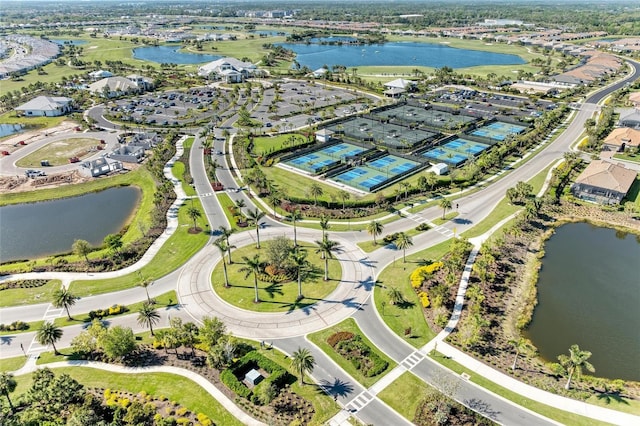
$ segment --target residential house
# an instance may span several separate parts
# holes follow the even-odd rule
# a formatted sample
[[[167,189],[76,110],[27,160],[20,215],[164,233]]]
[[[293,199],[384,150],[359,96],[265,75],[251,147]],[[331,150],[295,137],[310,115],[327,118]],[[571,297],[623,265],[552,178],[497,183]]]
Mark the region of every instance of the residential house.
[[[627,169],[622,165],[600,160],[593,160],[577,178],[570,191],[577,197],[584,200],[595,202],[601,204],[619,204],[626,195],[637,177],[637,172]]]
[[[629,95],[629,99],[635,108],[640,108],[640,92],[634,92]]]
[[[15,110],[28,117],[45,116],[51,117],[64,115],[72,111],[72,98],[62,97],[39,96],[15,108]]]
[[[620,115],[619,124],[621,126],[630,128],[635,129],[640,129],[640,109],[632,109],[630,113]]]
[[[623,127],[614,129],[605,139],[603,142],[603,149],[605,150],[617,152],[624,152],[628,148],[633,148],[638,149],[640,146],[640,130],[635,130],[631,128]]]

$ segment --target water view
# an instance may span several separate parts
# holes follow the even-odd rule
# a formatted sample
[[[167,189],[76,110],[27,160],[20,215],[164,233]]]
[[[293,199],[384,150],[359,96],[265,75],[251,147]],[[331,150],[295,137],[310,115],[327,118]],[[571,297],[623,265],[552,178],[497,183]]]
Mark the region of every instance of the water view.
[[[34,203],[0,207],[0,262],[23,259],[30,259],[70,251],[74,239],[83,239],[94,245],[101,245],[106,235],[119,232],[124,226],[139,203],[141,193],[139,189],[134,187],[120,187],[70,198]]]
[[[419,43],[413,42],[394,42],[375,45],[334,45],[282,43],[283,47],[294,51],[297,55],[296,59],[300,65],[314,70],[326,65],[330,67],[334,65],[342,65],[347,67],[368,66],[424,66],[438,68],[446,66],[453,68],[461,68],[485,65],[510,65],[525,64],[524,60],[516,55],[495,53],[483,51],[453,48],[442,44]]]
[[[0,137],[3,137],[18,133],[23,130],[23,126],[19,124],[0,124]]]
[[[221,58],[221,56],[215,55],[195,53],[189,53],[177,52],[183,46],[179,45],[163,45],[161,46],[154,46],[142,47],[133,49],[133,55],[134,59],[149,61],[159,63],[172,63],[181,65],[186,64],[198,64],[213,61]]]
[[[640,354],[640,285],[638,266],[640,255],[640,241],[635,235],[622,233],[608,228],[600,228],[584,223],[562,225],[545,245],[545,256],[538,283],[538,302],[527,335],[538,349],[543,359],[556,362],[558,354],[568,354],[568,348],[573,344],[578,344],[582,350],[590,350],[593,354],[589,361],[596,367],[595,376],[640,381],[640,369],[638,365]]]

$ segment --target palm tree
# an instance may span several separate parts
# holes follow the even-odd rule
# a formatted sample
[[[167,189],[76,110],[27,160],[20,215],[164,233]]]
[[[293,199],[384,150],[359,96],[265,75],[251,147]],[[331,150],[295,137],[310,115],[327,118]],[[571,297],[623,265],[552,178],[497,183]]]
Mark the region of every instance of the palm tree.
[[[338,194],[339,197],[342,201],[343,206],[343,210],[345,210],[345,206],[346,200],[350,199],[351,198],[351,194],[348,192],[344,190],[340,190]]]
[[[197,219],[201,217],[203,215],[202,214],[198,208],[191,206],[187,209],[187,214],[190,219],[193,220],[193,225],[194,223],[193,230],[197,230]]]
[[[215,245],[220,251],[222,257],[222,261],[225,281],[225,288],[229,288],[229,282],[228,278],[227,265],[224,257],[228,249],[225,240],[221,238],[214,241],[213,245]]]
[[[442,198],[438,204],[443,210],[442,218],[443,220],[445,219],[445,215],[447,210],[452,208],[452,204],[450,200],[446,198]]]
[[[232,264],[231,251],[232,245],[230,245],[229,238],[235,231],[235,229],[231,228],[225,228],[227,227],[220,225],[219,229],[222,235],[221,237],[225,242],[227,247],[228,261],[229,264]]]
[[[404,189],[405,199],[408,198],[408,191],[411,187],[411,184],[408,182],[402,182],[401,181],[400,186]]]
[[[310,185],[309,190],[310,195],[314,197],[314,205],[317,205],[317,198],[318,196],[322,196],[324,192],[322,187],[317,183],[316,184],[315,182]]]
[[[373,220],[367,225],[367,230],[369,234],[373,236],[374,244],[375,245],[377,245],[376,237],[381,234],[384,228],[384,227],[380,222]]]
[[[582,351],[577,344],[573,344],[569,349],[569,357],[563,354],[558,356],[559,363],[568,372],[568,379],[565,385],[565,389],[569,390],[574,373],[578,378],[581,375],[583,367],[590,372],[594,372],[595,370],[594,366],[587,361],[593,354],[589,351]]]
[[[294,351],[291,359],[291,363],[295,370],[297,370],[300,375],[301,380],[301,384],[304,384],[304,373],[311,373],[315,365],[315,361],[313,356],[307,348],[300,348],[299,346],[298,350]]]
[[[244,199],[239,199],[235,201],[235,205],[240,211],[242,214],[242,210],[241,209],[246,206]]]
[[[137,321],[139,325],[149,327],[151,336],[154,336],[153,325],[158,323],[161,317],[155,309],[153,305],[149,303],[144,303],[138,312]]]
[[[324,240],[326,233],[326,232],[330,227],[329,220],[327,216],[323,214],[320,218],[319,223],[320,226],[322,231],[322,237]]]
[[[531,345],[528,340],[521,336],[516,339],[509,340],[508,344],[512,346],[516,351],[516,353],[511,367],[512,371],[516,369],[516,365],[519,354],[528,350],[531,349]]]
[[[296,247],[298,246],[297,241],[297,233],[296,222],[302,219],[302,216],[299,210],[297,210],[297,209],[293,211],[287,216],[289,220],[291,220],[293,224],[294,232],[294,246]]]
[[[403,303],[405,301],[402,293],[398,288],[394,287],[390,287],[388,290],[389,298],[391,304],[394,305],[399,305]]]
[[[249,277],[252,273],[254,277],[254,286],[255,294],[254,303],[260,303],[258,292],[258,275],[262,270],[262,261],[257,253],[253,258],[249,258],[245,256],[242,258],[246,265],[238,270],[245,273],[245,278]]]
[[[52,304],[55,308],[63,308],[66,310],[69,320],[73,319],[70,315],[69,308],[74,305],[78,297],[69,292],[68,289],[63,287],[55,291],[54,290]]]
[[[259,230],[262,223],[259,221],[266,216],[266,213],[257,208],[253,210],[248,210],[247,214],[247,218],[249,222],[249,224],[256,227],[256,231],[257,241],[256,248],[260,250],[260,241]]]
[[[139,270],[138,272],[138,276],[140,280],[138,284],[139,286],[144,288],[146,293],[147,299],[147,303],[151,304],[152,302],[148,291],[148,287],[155,283],[151,280],[145,277],[144,278]]]
[[[397,239],[396,240],[395,244],[397,248],[403,250],[403,263],[406,263],[406,249],[412,246],[413,244],[412,238],[407,234],[404,232],[400,232]]]
[[[0,375],[0,393],[4,395],[7,399],[12,413],[15,411],[14,407],[10,398],[9,394],[15,390],[17,386],[17,383],[12,374],[7,372],[2,372]]]
[[[59,341],[63,334],[63,330],[52,322],[46,321],[36,333],[35,338],[38,343],[44,346],[52,345],[55,355],[60,355],[60,354],[55,346],[55,342]]]
[[[340,246],[338,242],[330,240],[325,236],[322,241],[314,241],[319,246],[315,253],[321,253],[324,260],[324,280],[327,281],[329,280],[328,271],[328,262],[329,258],[333,258],[333,252],[339,250]]]
[[[289,256],[293,266],[296,270],[297,279],[298,287],[298,295],[297,300],[300,300],[304,297],[302,293],[302,276],[305,269],[309,266],[309,262],[307,260],[307,252],[304,250],[300,250],[296,249],[291,252]]]

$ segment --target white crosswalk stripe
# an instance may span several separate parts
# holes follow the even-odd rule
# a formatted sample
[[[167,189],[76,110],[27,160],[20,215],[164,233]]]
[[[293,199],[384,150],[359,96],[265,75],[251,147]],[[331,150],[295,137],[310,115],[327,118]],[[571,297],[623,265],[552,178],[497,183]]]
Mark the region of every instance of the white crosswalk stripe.
[[[349,411],[354,412],[360,411],[362,409],[371,402],[374,398],[369,392],[365,390],[349,402],[345,406]]]

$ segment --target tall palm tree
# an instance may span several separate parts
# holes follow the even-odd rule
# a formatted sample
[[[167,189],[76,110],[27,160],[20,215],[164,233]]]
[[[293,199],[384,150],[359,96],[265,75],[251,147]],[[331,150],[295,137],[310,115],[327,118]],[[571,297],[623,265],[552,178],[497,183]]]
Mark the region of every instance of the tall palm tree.
[[[509,340],[509,345],[511,345],[516,351],[513,362],[511,368],[513,370],[515,370],[518,357],[521,353],[531,349],[532,346],[526,338],[520,336],[516,339]]]
[[[258,292],[258,275],[262,270],[262,262],[258,254],[255,254],[252,259],[245,256],[242,258],[246,265],[238,270],[245,273],[245,278],[249,277],[252,273],[254,277],[254,286],[255,294],[254,303],[260,303]]]
[[[14,378],[13,374],[6,372],[2,372],[0,375],[0,393],[6,397],[10,407],[12,414],[15,410],[9,395],[9,394],[15,390],[17,386],[17,382]]]
[[[244,199],[239,199],[235,201],[235,205],[239,210],[240,208],[240,212],[242,212],[241,209],[246,206]]]
[[[294,351],[291,359],[291,363],[294,368],[300,375],[301,380],[301,384],[304,384],[304,374],[312,372],[315,365],[315,359],[307,348],[300,348],[299,346],[298,350]]]
[[[55,343],[60,340],[63,334],[63,330],[52,322],[46,321],[36,333],[35,338],[38,343],[44,346],[52,345],[55,355],[59,355],[60,354],[55,346]]]
[[[442,218],[444,221],[445,217],[446,211],[452,208],[452,203],[449,199],[445,198],[442,198],[438,204],[443,210]]]
[[[404,232],[400,232],[397,239],[396,240],[395,244],[397,248],[403,250],[403,263],[406,263],[406,249],[412,246],[413,244],[412,238],[407,234]]]
[[[197,219],[201,217],[203,215],[202,214],[198,208],[191,206],[187,209],[187,214],[190,219],[193,220],[193,231],[197,230]]]
[[[297,241],[297,233],[296,222],[302,219],[302,216],[299,210],[297,210],[297,209],[293,211],[287,216],[289,220],[291,220],[293,224],[294,232],[294,246],[296,247],[298,246]]]
[[[53,292],[52,298],[53,296],[52,305],[56,308],[64,308],[68,316],[69,320],[73,320],[70,315],[69,308],[74,305],[78,297],[69,292],[67,288],[63,287]]]
[[[259,221],[266,216],[266,213],[257,208],[253,210],[248,210],[247,215],[246,215],[250,225],[256,227],[256,233],[257,241],[256,248],[260,250],[260,239],[259,230],[262,223]]]
[[[147,299],[147,303],[151,304],[152,302],[149,295],[148,288],[149,286],[153,285],[154,282],[148,278],[142,276],[142,272],[138,271],[139,282],[138,284],[139,286],[144,288],[146,293]]]
[[[234,233],[235,233],[235,229],[231,228],[225,228],[227,227],[220,225],[219,229],[222,235],[221,237],[225,242],[227,247],[228,261],[229,264],[232,264],[231,251],[232,246],[229,241],[229,237]]]
[[[338,194],[339,198],[342,200],[343,210],[345,210],[345,204],[347,200],[351,198],[351,194],[348,192],[344,190],[340,190]]]
[[[292,265],[296,270],[297,279],[298,287],[298,295],[297,299],[300,300],[303,298],[302,289],[302,276],[305,269],[309,266],[309,262],[307,260],[307,252],[304,250],[294,249],[290,254],[290,258]]]
[[[323,256],[324,262],[324,280],[327,281],[329,280],[328,271],[328,262],[329,258],[333,258],[333,252],[339,250],[340,246],[338,242],[334,241],[328,239],[328,236],[325,236],[322,241],[314,241],[319,246],[315,253],[319,253]]]
[[[381,234],[384,228],[384,227],[380,222],[373,220],[367,225],[367,230],[369,234],[373,236],[374,244],[375,245],[377,245],[376,237]]]
[[[324,240],[326,233],[327,230],[330,229],[329,219],[326,215],[322,214],[320,218],[319,223],[320,226],[322,231],[322,237]]]
[[[322,196],[324,192],[322,187],[317,183],[312,183],[309,188],[309,191],[310,195],[314,197],[314,205],[317,205],[317,198],[318,196]]]
[[[215,240],[213,243],[219,250],[221,254],[222,258],[223,269],[225,281],[225,288],[229,288],[229,282],[228,278],[227,265],[225,259],[225,254],[227,251],[227,245],[224,239],[222,238]]]
[[[153,325],[158,323],[160,319],[160,315],[155,309],[153,305],[148,303],[144,303],[138,312],[137,322],[142,326],[149,327],[151,335],[154,336]]]
[[[564,354],[557,356],[561,366],[564,367],[568,375],[568,379],[565,385],[565,389],[569,390],[573,376],[580,377],[583,368],[587,369],[590,373],[595,371],[594,366],[587,361],[593,354],[589,351],[582,351],[577,344],[573,344],[569,349],[569,356],[564,355]]]

